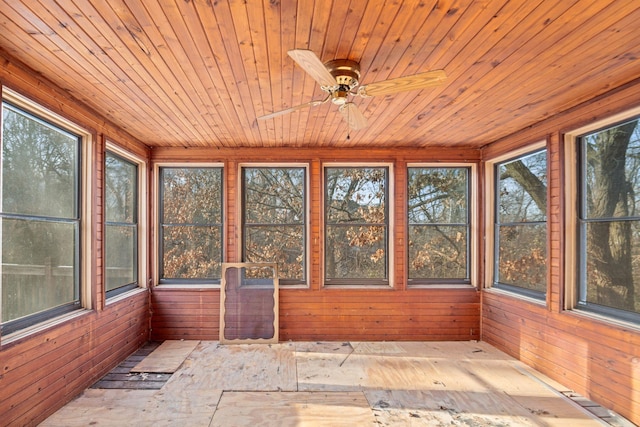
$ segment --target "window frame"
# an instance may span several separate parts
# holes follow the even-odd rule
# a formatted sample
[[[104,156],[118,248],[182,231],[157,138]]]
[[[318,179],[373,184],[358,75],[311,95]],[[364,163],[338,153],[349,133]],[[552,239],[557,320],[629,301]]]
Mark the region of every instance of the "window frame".
[[[581,301],[581,292],[580,288],[586,285],[582,282],[584,275],[581,269],[581,264],[587,260],[582,255],[585,238],[580,229],[580,224],[583,220],[583,191],[581,138],[589,134],[615,127],[629,121],[640,120],[640,105],[593,122],[584,126],[570,130],[564,133],[564,179],[567,184],[564,189],[564,196],[568,207],[565,211],[564,216],[566,227],[566,237],[564,246],[565,258],[564,272],[565,284],[561,292],[563,299],[561,305],[562,310],[613,324],[640,330],[640,313],[634,313],[593,303],[585,303]]]
[[[365,163],[335,162],[335,163],[322,163],[321,190],[321,230],[322,234],[321,253],[321,281],[322,287],[331,288],[394,288],[395,259],[394,250],[394,213],[395,207],[392,203],[394,196],[394,184],[395,180],[394,169],[394,164],[390,162],[369,162]],[[386,169],[385,185],[386,183],[385,202],[386,230],[385,240],[386,244],[386,263],[385,267],[387,274],[386,279],[368,279],[364,278],[342,279],[328,279],[326,269],[326,253],[328,249],[327,238],[327,220],[326,216],[327,202],[326,197],[327,169],[374,169],[381,168]]]
[[[225,257],[226,217],[225,213],[226,205],[226,180],[224,163],[218,162],[159,162],[154,164],[153,197],[154,216],[153,225],[154,233],[155,237],[153,243],[153,268],[154,286],[165,288],[183,288],[187,289],[200,288],[219,288],[221,282],[220,278],[208,279],[203,278],[187,279],[178,279],[174,278],[166,279],[161,277],[162,267],[162,224],[161,220],[162,210],[162,195],[161,170],[166,168],[177,169],[181,168],[188,169],[206,168],[219,169],[221,174],[220,200],[221,220],[220,226],[221,264],[225,262]]]
[[[301,280],[295,280],[279,278],[279,286],[283,286],[289,288],[308,288],[310,285],[310,280],[311,268],[309,255],[311,251],[310,242],[310,197],[309,192],[310,172],[310,167],[309,163],[240,163],[238,166],[238,184],[239,192],[238,213],[237,217],[240,218],[240,224],[239,259],[245,261],[246,225],[245,217],[246,213],[245,206],[246,199],[245,184],[245,169],[304,169],[304,191],[303,200],[304,206],[303,235],[304,241],[303,248],[304,266],[303,270],[304,278]],[[277,261],[273,260],[272,262],[277,264]]]
[[[77,177],[74,185],[77,204],[76,211],[78,226],[75,239],[77,246],[74,256],[77,267],[75,272],[77,283],[78,298],[70,303],[35,313],[1,324],[0,331],[2,342],[11,342],[58,323],[93,309],[94,300],[92,268],[94,263],[92,235],[93,231],[94,211],[91,203],[93,199],[94,143],[93,136],[88,130],[32,100],[9,88],[2,86],[0,103],[6,103],[39,121],[59,129],[78,138],[77,153]],[[0,319],[2,310],[1,297],[2,282],[0,278]],[[0,126],[2,126],[2,115],[0,115]],[[0,275],[3,266],[0,262]]]
[[[104,213],[104,232],[105,234],[103,252],[105,259],[103,263],[103,267],[105,271],[102,276],[105,278],[104,292],[107,303],[130,291],[146,288],[147,276],[147,239],[148,235],[147,230],[147,196],[147,163],[138,156],[126,150],[107,139],[105,144],[104,157],[104,168],[105,192],[106,190],[106,157],[108,153],[115,156],[136,166],[136,221],[135,225],[136,233],[136,282],[121,286],[110,291],[106,290],[106,231],[108,223],[106,213]],[[106,203],[104,203],[105,209],[106,211]]]
[[[478,261],[477,257],[479,244],[478,229],[478,198],[477,183],[478,165],[474,163],[450,162],[437,163],[431,162],[423,162],[419,163],[407,163],[406,168],[406,181],[405,185],[408,186],[409,180],[409,169],[415,168],[436,169],[467,169],[467,234],[467,279],[428,279],[422,278],[416,279],[412,279],[409,274],[409,266],[410,262],[408,245],[409,243],[409,229],[410,225],[408,208],[409,198],[407,190],[406,204],[407,206],[405,230],[407,234],[406,245],[406,254],[407,269],[406,273],[407,283],[407,288],[461,288],[478,287]]]
[[[507,284],[496,283],[496,272],[499,267],[499,258],[497,240],[498,227],[496,227],[497,217],[497,208],[499,201],[497,189],[498,181],[497,176],[497,167],[501,164],[546,150],[547,156],[547,208],[549,204],[549,194],[548,190],[549,182],[549,153],[547,140],[540,140],[517,149],[513,150],[484,162],[485,194],[485,240],[485,257],[484,290],[503,293],[541,305],[547,305],[549,296],[549,268],[546,272],[546,291],[542,293],[524,288]],[[545,240],[546,244],[547,260],[549,256],[549,216],[547,211],[545,223],[546,227],[546,235]]]

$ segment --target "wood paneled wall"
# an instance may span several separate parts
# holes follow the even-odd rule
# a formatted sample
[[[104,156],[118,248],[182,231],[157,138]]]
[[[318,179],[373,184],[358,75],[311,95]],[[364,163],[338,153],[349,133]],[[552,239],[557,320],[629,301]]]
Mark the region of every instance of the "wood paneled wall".
[[[148,340],[148,293],[141,293],[109,306],[104,310],[87,312],[72,320],[12,344],[4,345],[0,348],[0,423],[5,426],[36,425],[64,404],[72,399],[132,353]]]
[[[25,337],[9,341],[0,336],[0,426],[27,426],[36,425],[64,404],[76,396],[141,346],[149,337],[149,293],[142,290],[127,298],[107,304],[103,292],[103,274],[102,185],[104,144],[107,138],[144,158],[149,156],[145,146],[68,97],[66,93],[58,90],[45,79],[0,55],[0,84],[6,86],[84,128],[91,133],[94,144],[94,165],[92,181],[92,215],[85,220],[91,222],[92,235],[90,239],[91,301],[92,309],[80,313],[54,326],[50,326]]]
[[[238,175],[242,163],[266,163],[280,164],[292,162],[309,164],[309,205],[310,225],[309,248],[310,276],[308,289],[294,289],[281,287],[279,304],[280,318],[280,340],[473,340],[479,338],[480,294],[475,288],[407,288],[406,209],[406,166],[408,162],[462,162],[477,163],[480,150],[460,149],[420,150],[416,149],[298,149],[294,150],[282,149],[182,149],[159,148],[152,151],[152,162],[223,162],[225,171],[225,222],[226,226],[225,262],[240,262],[240,194]],[[367,165],[383,162],[393,164],[394,189],[389,207],[395,212],[391,238],[394,242],[394,252],[389,254],[393,273],[393,288],[332,288],[321,283],[323,257],[320,243],[323,239],[321,218],[322,200],[322,164],[345,162]],[[219,291],[215,289],[189,289],[161,285],[152,288],[152,338],[157,339],[219,339]]]
[[[565,210],[573,208],[564,202],[563,133],[640,105],[640,80],[598,99],[531,127],[509,138],[486,147],[482,158],[489,160],[510,151],[541,140],[548,140],[548,200],[549,260],[547,305],[543,306],[493,290],[482,291],[482,339],[539,370],[569,388],[623,415],[635,423],[640,425],[640,333],[638,329],[624,327],[576,312],[563,310],[565,286],[572,286],[564,281]]]
[[[467,289],[415,289],[402,291],[353,289],[325,289],[319,290],[281,289],[279,303],[280,341],[365,341],[422,340],[440,341],[455,340],[478,340],[480,336],[479,317],[480,313],[479,292]],[[217,340],[219,336],[219,310],[220,292],[216,289],[191,290],[179,289],[164,289],[160,287],[152,292],[152,337],[157,340],[168,339],[190,339]]]

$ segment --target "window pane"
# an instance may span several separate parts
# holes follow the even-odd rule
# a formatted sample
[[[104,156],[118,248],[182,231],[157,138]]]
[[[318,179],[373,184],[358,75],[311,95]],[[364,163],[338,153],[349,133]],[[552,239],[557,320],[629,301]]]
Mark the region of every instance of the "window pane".
[[[245,262],[276,262],[278,267],[278,273],[279,277],[303,281],[305,276],[304,273],[304,230],[303,226],[282,226],[278,227],[245,227]]]
[[[547,261],[546,245],[547,235],[546,213],[547,201],[547,183],[546,172],[547,166],[546,149],[500,164],[496,166],[496,197],[494,283],[497,287],[504,285],[518,288],[534,297],[542,299],[547,289],[546,265]]]
[[[274,168],[257,167],[243,169],[244,212],[243,255],[245,262],[275,262],[278,266],[278,275],[282,285],[288,281],[305,282],[306,249],[305,238],[305,181],[306,169],[301,167],[278,167]]]
[[[612,222],[594,222],[586,225],[586,253],[587,261],[585,277],[586,287],[581,293],[580,300],[584,302],[626,311],[640,313],[640,288],[634,284],[640,283],[640,221],[614,221]],[[620,247],[622,239],[625,247]]]
[[[77,218],[77,187],[78,150],[79,138],[8,105],[3,103],[2,166],[2,212],[28,215],[66,218]]]
[[[161,222],[161,280],[170,279],[184,279],[194,281],[195,279],[216,280],[220,279],[222,256],[222,168],[216,167],[193,168],[189,167],[181,168],[161,168],[161,186],[162,190],[160,214]]]
[[[409,278],[413,280],[418,279],[431,279],[468,281],[468,242],[469,214],[468,210],[469,184],[469,168],[461,167],[410,167],[408,171],[408,186]]]
[[[430,226],[423,225],[421,226],[409,226],[409,234],[410,238],[409,247],[409,277],[413,279],[417,278],[430,279],[468,279],[467,268],[467,226],[446,226],[442,225]]]
[[[515,223],[546,220],[546,188],[547,184],[546,171],[546,151],[542,151],[508,162],[498,165],[498,179],[499,183],[498,192],[498,223]]]
[[[162,168],[163,192],[162,196],[163,210],[162,222],[166,224],[220,224],[222,216],[221,209],[222,172],[221,168]]]
[[[386,168],[326,168],[326,222],[331,224],[355,222],[360,223],[369,223],[384,224],[386,220],[386,209],[385,204],[386,200]]]
[[[546,292],[546,224],[524,224],[520,225],[503,225],[499,227],[499,265],[497,282],[540,292]]]
[[[132,223],[137,222],[137,166],[108,152],[105,158],[105,214],[107,222]]]
[[[304,224],[304,200],[305,168],[244,168],[245,184],[245,223],[250,224]]]
[[[638,121],[634,120],[609,129],[603,130],[583,137],[583,164],[586,193],[585,206],[586,218],[620,218],[632,216],[640,216],[640,185],[640,129],[637,125]]]
[[[327,248],[325,252],[325,270],[327,279],[347,279],[356,278],[379,279],[387,279],[386,252],[386,227],[374,226],[327,226],[326,233]]]
[[[105,257],[106,269],[105,273],[106,291],[112,290],[128,284],[137,283],[137,239],[135,226],[126,226],[106,225]]]
[[[77,278],[77,268],[75,255],[78,248],[78,226],[76,222],[31,221],[3,218],[2,223],[2,323],[79,300],[79,290]]]
[[[221,244],[221,227],[203,226],[162,226],[163,240],[163,277],[181,279],[220,278],[222,257]]]
[[[466,224],[468,216],[467,200],[468,196],[468,168],[423,168],[408,168],[408,212],[410,224],[449,223]]]
[[[582,184],[580,218],[581,248],[580,261],[582,277],[578,286],[580,303],[615,316],[625,316],[631,313],[640,313],[640,267],[638,263],[640,259],[640,154],[640,128],[637,119],[580,137]]]
[[[364,167],[346,167],[342,168],[325,168],[325,278],[339,284],[341,279],[347,280],[343,283],[351,283],[350,279],[365,279],[362,283],[367,283],[367,279],[372,283],[388,281],[388,244],[387,235],[388,231],[387,204],[387,168],[383,167],[368,168]]]

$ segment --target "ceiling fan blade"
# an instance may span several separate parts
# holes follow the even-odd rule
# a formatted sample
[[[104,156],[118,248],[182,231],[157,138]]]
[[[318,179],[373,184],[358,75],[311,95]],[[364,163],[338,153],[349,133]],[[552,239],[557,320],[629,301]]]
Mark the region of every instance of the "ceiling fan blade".
[[[365,85],[358,90],[358,94],[362,96],[374,96],[391,94],[400,92],[425,88],[440,85],[446,78],[446,73],[442,70],[435,70],[427,72],[409,76],[386,80]]]
[[[258,120],[266,120],[293,112],[297,110],[309,107],[314,107],[322,104],[329,100],[330,96],[328,96],[322,100],[316,100],[306,103],[302,104],[272,113],[255,118]]]
[[[333,76],[314,52],[310,50],[299,49],[288,50],[288,55],[302,68],[322,86],[334,86],[337,84],[336,80]]]
[[[367,120],[357,106],[357,105],[351,102],[349,102],[342,105],[339,110],[342,115],[344,119],[348,124],[350,128],[357,131],[358,130],[365,128],[368,124]]]

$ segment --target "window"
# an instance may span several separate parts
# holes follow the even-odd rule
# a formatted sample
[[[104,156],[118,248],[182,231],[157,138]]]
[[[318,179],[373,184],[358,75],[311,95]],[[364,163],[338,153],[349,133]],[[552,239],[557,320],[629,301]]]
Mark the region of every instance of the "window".
[[[388,209],[389,189],[389,167],[345,167],[325,167],[325,198],[324,202],[325,242],[324,252],[325,262],[325,280],[327,284],[389,284],[389,213]]]
[[[65,121],[5,89],[8,99],[2,103],[2,141],[0,219],[2,229],[1,250],[1,321],[3,334],[8,334],[82,307],[84,290],[81,285],[81,221],[83,209],[81,194],[83,186],[82,145],[87,136]]]
[[[493,286],[513,291],[539,299],[545,299],[547,284],[546,254],[547,236],[546,214],[547,198],[547,166],[546,149],[536,152],[527,154],[496,164],[494,168],[495,176],[494,249],[494,263]]]
[[[275,262],[278,267],[279,281],[281,285],[306,283],[306,210],[305,201],[306,167],[243,167],[242,171],[243,193],[243,258],[246,263]]]
[[[159,208],[160,218],[159,236],[160,244],[159,253],[160,275],[160,283],[219,283],[221,271],[223,227],[222,220],[222,167],[160,167],[160,204]]]
[[[577,138],[579,164],[578,213],[577,225],[578,247],[577,308],[638,322],[640,318],[640,200],[640,129],[637,118],[581,135]]]
[[[469,254],[471,245],[470,220],[470,167],[409,167],[407,192],[408,206],[408,272],[409,282],[413,284],[445,283],[470,284],[470,258]]]
[[[138,232],[138,165],[112,152],[107,152],[105,156],[105,198],[104,202],[105,210],[105,290],[107,297],[113,296],[134,288],[138,286]]]

